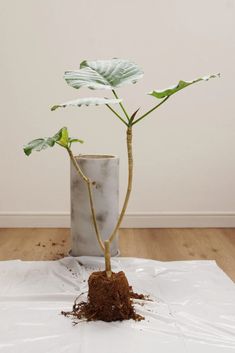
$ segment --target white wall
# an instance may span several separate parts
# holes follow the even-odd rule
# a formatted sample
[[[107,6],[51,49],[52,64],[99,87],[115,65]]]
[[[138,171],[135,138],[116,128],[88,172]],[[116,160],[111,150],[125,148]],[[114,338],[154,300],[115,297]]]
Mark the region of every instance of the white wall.
[[[127,86],[119,90],[119,95],[123,97],[130,113],[140,106],[142,112],[156,104],[154,98],[144,94],[155,88],[164,88],[182,79],[190,79],[210,73],[221,72],[223,78],[197,84],[176,95],[164,106],[134,129],[135,171],[134,189],[128,211],[132,216],[141,215],[143,221],[135,217],[127,224],[142,226],[149,218],[151,226],[162,225],[180,225],[235,225],[235,108],[234,104],[235,0],[191,0],[139,1],[123,0],[115,1],[101,0],[97,1],[77,0],[27,0],[17,1],[9,0],[0,2],[1,78],[1,96],[0,115],[1,119],[0,200],[0,226],[55,224],[62,225],[68,221],[69,203],[69,160],[60,148],[35,154],[27,158],[22,151],[22,145],[31,139],[52,134],[66,124],[73,135],[84,139],[86,143],[75,148],[78,153],[111,153],[121,156],[121,193],[123,197],[126,179],[125,130],[119,120],[112,116],[106,107],[92,108],[74,108],[50,112],[49,107],[54,104],[81,96],[85,97],[97,93],[85,89],[77,91],[67,86],[62,77],[65,70],[78,68],[81,60],[118,57],[132,59],[145,70],[144,79],[134,86]],[[187,221],[195,216],[195,222]],[[27,217],[31,213],[31,224]],[[206,223],[202,222],[203,217],[207,218]]]

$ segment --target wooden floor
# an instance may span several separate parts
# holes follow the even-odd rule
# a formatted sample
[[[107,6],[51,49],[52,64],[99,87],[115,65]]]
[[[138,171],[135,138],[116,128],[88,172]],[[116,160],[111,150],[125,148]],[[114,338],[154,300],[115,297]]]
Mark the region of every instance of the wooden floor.
[[[235,281],[235,229],[213,229],[122,229],[120,232],[120,247],[122,256],[149,258],[162,261],[179,260],[192,260],[203,259],[216,260],[217,264]],[[29,260],[54,260],[66,256],[70,247],[69,229],[44,229],[27,228],[23,229],[0,229],[0,260],[16,259]]]

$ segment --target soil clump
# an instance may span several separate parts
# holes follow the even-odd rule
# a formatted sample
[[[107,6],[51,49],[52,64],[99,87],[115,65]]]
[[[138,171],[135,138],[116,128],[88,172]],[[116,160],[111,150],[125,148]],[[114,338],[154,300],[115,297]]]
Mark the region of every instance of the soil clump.
[[[64,315],[79,319],[85,319],[88,321],[93,321],[100,320],[108,322],[115,321],[120,321],[132,319],[136,321],[139,321],[145,318],[135,312],[132,299],[134,298],[139,299],[146,299],[143,294],[137,295],[139,294],[133,292],[123,271],[116,273],[112,272],[111,276],[109,279],[105,271],[98,271],[91,274],[88,280],[88,301],[87,302],[74,303],[73,310],[70,312],[60,312]]]

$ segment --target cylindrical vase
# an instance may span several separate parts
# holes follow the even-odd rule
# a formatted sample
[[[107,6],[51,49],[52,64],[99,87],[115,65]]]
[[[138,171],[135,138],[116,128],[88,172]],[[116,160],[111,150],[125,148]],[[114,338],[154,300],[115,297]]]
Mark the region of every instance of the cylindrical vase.
[[[114,229],[118,219],[119,213],[119,158],[115,156],[105,155],[80,155],[75,158],[84,174],[89,178],[91,182],[94,205],[96,214],[96,218],[101,237],[103,241],[107,239]],[[71,256],[102,256],[103,253],[98,243],[95,231],[89,199],[88,187],[86,183],[76,170],[71,162],[71,238],[72,242],[71,251]],[[118,246],[118,233],[111,245],[111,255],[114,256],[119,253]]]

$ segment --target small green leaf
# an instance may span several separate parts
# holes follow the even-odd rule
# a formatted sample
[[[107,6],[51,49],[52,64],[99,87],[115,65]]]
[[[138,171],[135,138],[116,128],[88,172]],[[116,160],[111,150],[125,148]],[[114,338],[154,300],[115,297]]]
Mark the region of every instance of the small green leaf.
[[[122,99],[115,99],[103,98],[91,97],[89,98],[82,98],[74,100],[64,103],[56,105],[54,105],[51,109],[51,111],[53,111],[60,107],[64,108],[70,106],[75,106],[80,107],[84,105],[87,106],[94,105],[98,106],[99,105],[112,104],[116,104],[122,102]]]
[[[69,138],[69,142],[71,143],[78,142],[82,144],[84,143],[84,141],[79,139],[71,138]]]
[[[46,148],[54,146],[55,142],[52,138],[40,138],[31,141],[25,146],[24,147],[24,152],[28,157],[32,152],[33,151],[40,151],[46,149]]]
[[[70,138],[68,132],[67,127],[62,127],[53,137],[41,138],[40,138],[33,140],[26,145],[23,149],[24,149],[24,153],[28,156],[34,151],[40,151],[45,149],[49,147],[53,147],[56,143],[57,144],[65,148],[66,148],[70,147],[73,142],[78,142],[83,143],[83,141],[75,138]]]
[[[53,138],[55,141],[55,142],[59,144],[63,147],[67,147],[68,145],[69,139],[67,127],[64,127],[60,129],[59,132],[54,135]]]
[[[212,78],[220,77],[220,73],[216,74],[210,75],[195,79],[191,81],[184,81],[182,80],[178,82],[178,84],[163,90],[155,90],[149,93],[149,95],[151,95],[159,99],[161,99],[170,96],[183,89],[191,85],[200,81],[207,81]]]

